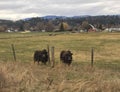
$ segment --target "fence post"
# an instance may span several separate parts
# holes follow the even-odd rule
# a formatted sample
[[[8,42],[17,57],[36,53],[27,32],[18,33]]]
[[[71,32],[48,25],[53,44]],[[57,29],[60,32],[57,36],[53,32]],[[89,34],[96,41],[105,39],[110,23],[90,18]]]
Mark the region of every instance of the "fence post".
[[[52,63],[52,67],[53,69],[55,64],[54,53],[54,47],[51,47],[51,57]]]
[[[11,45],[13,53],[14,60],[16,61],[16,55],[15,51],[14,46],[12,43]]]
[[[91,67],[93,67],[94,61],[94,48],[92,48],[91,51]]]
[[[48,61],[50,65],[50,56],[49,45],[47,45],[48,55]]]

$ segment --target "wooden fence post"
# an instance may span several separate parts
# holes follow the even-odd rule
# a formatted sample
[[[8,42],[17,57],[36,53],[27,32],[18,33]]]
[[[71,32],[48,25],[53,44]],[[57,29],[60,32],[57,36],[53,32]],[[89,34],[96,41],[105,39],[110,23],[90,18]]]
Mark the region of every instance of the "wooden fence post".
[[[92,48],[91,51],[91,67],[93,67],[94,63],[94,48]]]
[[[14,60],[16,61],[16,55],[15,51],[14,46],[12,43],[11,45],[13,53]]]
[[[48,55],[48,61],[50,65],[50,54],[49,45],[47,45]]]
[[[51,47],[51,57],[52,63],[52,67],[53,69],[55,64],[54,53],[54,47]]]

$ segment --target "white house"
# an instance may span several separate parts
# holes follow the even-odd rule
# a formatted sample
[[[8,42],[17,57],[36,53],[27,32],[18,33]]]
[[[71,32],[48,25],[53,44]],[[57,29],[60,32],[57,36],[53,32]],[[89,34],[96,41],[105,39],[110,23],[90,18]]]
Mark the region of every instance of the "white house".
[[[120,28],[106,28],[105,31],[112,32],[120,32]]]

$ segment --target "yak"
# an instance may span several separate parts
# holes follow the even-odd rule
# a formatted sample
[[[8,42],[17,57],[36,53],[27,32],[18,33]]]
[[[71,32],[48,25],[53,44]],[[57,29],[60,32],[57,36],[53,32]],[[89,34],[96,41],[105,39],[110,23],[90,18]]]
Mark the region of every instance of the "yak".
[[[41,62],[45,64],[47,63],[48,59],[48,53],[46,49],[42,49],[44,50],[36,50],[34,53],[34,57],[33,55],[34,60],[34,64],[36,61],[39,65],[39,62]]]
[[[72,54],[70,50],[65,51],[64,49],[62,52],[61,50],[60,57],[60,61],[61,61],[66,64],[70,65],[72,62],[72,58],[73,52]]]

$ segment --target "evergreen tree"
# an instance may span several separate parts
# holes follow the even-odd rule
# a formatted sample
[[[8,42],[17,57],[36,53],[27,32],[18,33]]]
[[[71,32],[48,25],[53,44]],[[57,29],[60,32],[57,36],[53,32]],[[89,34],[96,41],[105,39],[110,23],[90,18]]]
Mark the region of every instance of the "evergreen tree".
[[[19,30],[20,31],[24,31],[24,29],[23,25],[20,25]]]
[[[63,21],[60,25],[60,31],[65,31]]]

